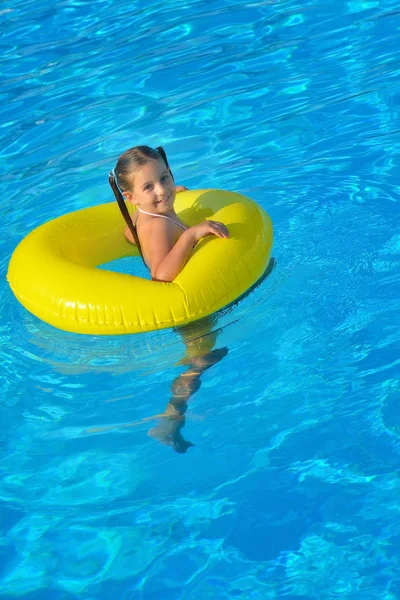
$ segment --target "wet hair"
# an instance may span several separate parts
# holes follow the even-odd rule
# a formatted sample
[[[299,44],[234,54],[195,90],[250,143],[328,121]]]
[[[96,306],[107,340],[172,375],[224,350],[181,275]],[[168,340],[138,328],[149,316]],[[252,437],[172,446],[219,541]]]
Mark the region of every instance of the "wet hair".
[[[173,179],[172,172],[169,165],[165,151],[161,146],[154,149],[148,146],[137,146],[128,150],[121,155],[118,160],[115,168],[109,175],[109,182],[114,194],[123,217],[131,233],[140,252],[141,253],[138,237],[123,196],[121,191],[129,190],[132,182],[132,176],[142,167],[151,161],[160,160],[164,162]]]

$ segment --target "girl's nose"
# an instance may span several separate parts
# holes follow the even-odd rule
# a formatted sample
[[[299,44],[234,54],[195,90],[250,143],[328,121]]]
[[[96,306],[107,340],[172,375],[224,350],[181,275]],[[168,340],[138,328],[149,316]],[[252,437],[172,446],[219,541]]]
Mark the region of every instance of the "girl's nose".
[[[160,182],[161,183],[156,184],[155,189],[156,193],[158,196],[162,196],[165,195],[166,189],[164,185]]]

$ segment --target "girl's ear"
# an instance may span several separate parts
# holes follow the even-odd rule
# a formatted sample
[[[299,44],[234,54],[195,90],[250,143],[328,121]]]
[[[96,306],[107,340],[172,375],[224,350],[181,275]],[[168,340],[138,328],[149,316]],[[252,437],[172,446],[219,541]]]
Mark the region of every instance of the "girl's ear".
[[[133,193],[129,191],[125,190],[123,193],[125,200],[131,204],[136,204],[136,201]]]

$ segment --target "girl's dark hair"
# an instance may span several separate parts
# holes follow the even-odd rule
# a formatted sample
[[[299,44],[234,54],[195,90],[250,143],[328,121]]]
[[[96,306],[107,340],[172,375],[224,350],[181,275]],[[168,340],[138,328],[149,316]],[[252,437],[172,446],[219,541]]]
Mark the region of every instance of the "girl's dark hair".
[[[124,191],[130,188],[132,175],[141,167],[153,160],[163,160],[173,179],[173,176],[164,149],[161,147],[154,149],[148,146],[136,146],[123,153],[118,160],[115,168],[109,175],[109,182],[114,194],[123,217],[141,254],[140,246],[135,227],[134,227],[126,204],[120,190]]]

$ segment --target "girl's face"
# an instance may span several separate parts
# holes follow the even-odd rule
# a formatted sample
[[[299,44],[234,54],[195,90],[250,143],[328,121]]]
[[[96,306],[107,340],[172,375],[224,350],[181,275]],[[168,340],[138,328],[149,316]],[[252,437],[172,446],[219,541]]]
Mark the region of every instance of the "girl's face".
[[[164,214],[172,210],[176,194],[176,187],[169,171],[162,160],[151,160],[138,170],[135,174],[133,181],[133,192],[127,191],[124,194],[128,201],[149,212]]]

